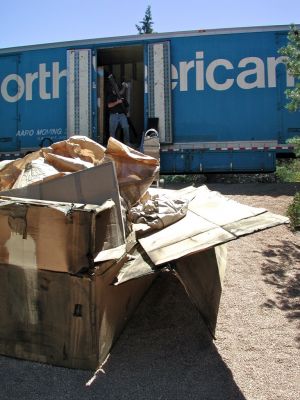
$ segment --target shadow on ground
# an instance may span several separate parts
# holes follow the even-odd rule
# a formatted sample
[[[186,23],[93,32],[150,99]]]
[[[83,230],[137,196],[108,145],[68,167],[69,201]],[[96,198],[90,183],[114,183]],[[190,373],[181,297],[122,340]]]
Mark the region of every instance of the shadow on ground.
[[[278,245],[274,246],[275,245],[270,246],[263,252],[264,262],[262,265],[262,273],[264,277],[264,281],[268,284],[275,286],[276,290],[276,300],[268,299],[263,306],[272,308],[275,307],[285,312],[287,319],[291,321],[300,320],[300,275],[299,271],[300,259],[300,246],[297,245],[286,240],[281,240]],[[296,339],[300,348],[300,335]]]
[[[253,195],[258,196],[266,196],[277,197],[285,195],[286,196],[294,196],[296,192],[300,192],[300,183],[259,183],[229,184],[225,184],[215,183],[207,184],[209,189],[218,191],[224,195],[245,195],[249,196]]]
[[[163,274],[155,282],[147,294],[111,352],[111,355],[104,367],[105,373],[99,372],[89,387],[85,386],[93,374],[88,371],[71,370],[0,357],[0,373],[2,377],[1,400],[22,398],[23,399],[73,399],[132,399],[136,400],[159,399],[166,399],[246,400],[235,382],[231,372],[217,350],[199,314],[189,300],[179,282],[172,275]]]

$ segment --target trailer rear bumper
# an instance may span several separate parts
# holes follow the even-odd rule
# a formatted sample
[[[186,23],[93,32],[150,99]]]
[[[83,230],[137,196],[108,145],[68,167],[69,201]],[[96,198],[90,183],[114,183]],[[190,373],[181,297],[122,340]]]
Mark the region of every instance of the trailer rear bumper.
[[[229,148],[225,150],[221,149],[185,149],[174,151],[161,151],[160,160],[160,168],[161,174],[178,174],[197,173],[220,172],[274,172],[276,168],[276,151],[269,149],[256,149],[246,150]]]

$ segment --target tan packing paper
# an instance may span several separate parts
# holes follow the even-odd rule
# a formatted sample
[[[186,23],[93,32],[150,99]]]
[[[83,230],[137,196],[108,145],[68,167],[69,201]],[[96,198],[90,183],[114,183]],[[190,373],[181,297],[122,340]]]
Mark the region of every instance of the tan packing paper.
[[[60,172],[51,165],[45,163],[45,159],[41,157],[32,161],[28,164],[26,166],[21,172],[14,184],[12,188],[15,189],[20,188],[43,181],[57,178],[66,175]]]
[[[139,199],[144,195],[152,183],[159,169],[159,161],[153,158],[131,148],[113,138],[109,138],[106,153],[109,158],[113,160],[116,168],[116,173],[121,195],[129,206],[130,207],[136,204]]]
[[[67,140],[54,143],[50,147],[46,147],[32,153],[28,154],[22,158],[6,162],[0,162],[0,191],[11,189],[14,185],[16,180],[22,171],[29,167],[34,160],[41,158],[45,158],[51,164],[61,172],[71,172],[75,170],[80,170],[94,165],[98,165],[103,162],[105,155],[105,148],[91,139],[84,136],[75,135],[71,137]],[[43,170],[40,179],[30,180],[29,184],[35,181],[45,179]],[[49,154],[53,154],[52,158]]]

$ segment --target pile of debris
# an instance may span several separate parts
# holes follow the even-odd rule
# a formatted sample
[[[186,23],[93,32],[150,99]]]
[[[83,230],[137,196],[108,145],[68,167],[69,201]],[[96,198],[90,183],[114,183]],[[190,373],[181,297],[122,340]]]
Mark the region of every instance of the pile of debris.
[[[209,190],[206,186],[187,188],[175,191],[150,187],[159,172],[159,160],[134,150],[111,138],[106,148],[85,137],[76,136],[42,149],[21,159],[0,163],[0,354],[75,368],[94,369],[103,362],[132,312],[159,272],[169,271],[177,276],[204,319],[210,332],[214,336],[226,262],[226,243],[253,232],[288,222],[287,218],[269,213],[265,209],[245,206]]]

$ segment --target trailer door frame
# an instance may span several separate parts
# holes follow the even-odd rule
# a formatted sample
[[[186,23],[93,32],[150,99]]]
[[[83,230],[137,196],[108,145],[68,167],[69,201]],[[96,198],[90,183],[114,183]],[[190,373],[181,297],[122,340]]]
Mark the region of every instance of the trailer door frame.
[[[172,130],[171,80],[170,42],[166,41],[164,42],[152,43],[148,44],[148,49],[147,69],[145,74],[146,84],[145,92],[148,93],[148,98],[146,102],[148,114],[148,118],[158,118],[158,130],[161,143],[173,143]]]
[[[96,61],[91,49],[72,49],[67,51],[67,136],[69,137],[73,135],[82,135],[90,138],[94,138],[96,130],[95,111],[94,112],[96,89],[96,74],[95,67]]]

